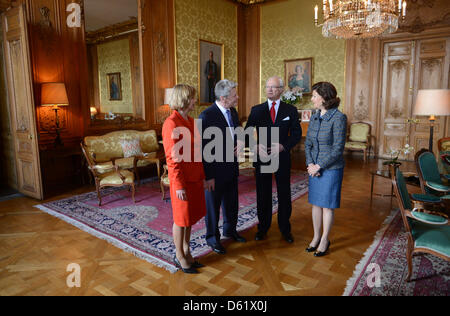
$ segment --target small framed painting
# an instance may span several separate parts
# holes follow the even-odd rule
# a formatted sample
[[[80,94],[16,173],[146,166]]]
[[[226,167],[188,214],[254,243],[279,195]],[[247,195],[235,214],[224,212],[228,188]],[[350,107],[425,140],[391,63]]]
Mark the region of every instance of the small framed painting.
[[[308,58],[289,60],[285,60],[285,80],[286,84],[290,90],[294,90],[302,93],[303,94],[312,94],[313,65],[313,57]]]
[[[301,121],[304,122],[309,122],[311,118],[312,114],[312,110],[301,110]]]
[[[121,73],[109,73],[108,75],[107,73],[108,81],[108,86],[109,100],[111,101],[115,101],[122,100],[122,96],[121,77]]]

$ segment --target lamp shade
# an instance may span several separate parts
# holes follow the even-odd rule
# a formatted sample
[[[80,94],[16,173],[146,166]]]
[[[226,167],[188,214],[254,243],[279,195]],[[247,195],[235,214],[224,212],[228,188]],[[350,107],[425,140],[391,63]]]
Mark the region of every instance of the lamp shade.
[[[419,90],[416,100],[413,114],[419,116],[419,115],[426,116],[433,116],[431,115],[440,116],[445,116],[450,115],[450,89],[428,89],[426,90]]]
[[[66,106],[69,104],[66,89],[64,83],[43,83],[41,87],[41,106],[52,106],[56,105],[61,106]]]
[[[165,89],[164,104],[169,104],[171,95],[173,91],[173,88],[167,88]]]

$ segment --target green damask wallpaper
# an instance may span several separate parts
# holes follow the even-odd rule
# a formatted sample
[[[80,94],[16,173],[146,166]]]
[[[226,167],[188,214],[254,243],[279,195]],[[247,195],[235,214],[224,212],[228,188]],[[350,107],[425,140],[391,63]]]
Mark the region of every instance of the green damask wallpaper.
[[[191,85],[198,89],[198,40],[201,39],[213,42],[224,44],[224,78],[237,82],[237,9],[232,3],[222,0],[175,0],[175,14],[177,69],[177,83],[183,83]],[[206,106],[197,106],[195,112],[191,115],[196,118]]]
[[[284,60],[313,57],[313,82],[328,81],[334,84],[338,91],[338,95],[341,99],[341,111],[343,107],[345,80],[345,41],[322,37],[321,28],[314,26],[314,6],[319,4],[319,21],[321,17],[321,0],[290,0],[262,6],[261,19],[262,28],[261,41],[261,100],[265,102],[264,88],[266,79],[271,76],[276,75],[284,78]],[[312,104],[308,95],[302,99],[301,108],[311,108]]]
[[[97,45],[98,57],[98,69],[100,94],[101,112],[106,113],[112,112],[113,113],[133,113],[133,103],[132,90],[130,52],[129,40],[127,37],[126,39],[118,40]],[[122,101],[110,101],[109,97],[108,80],[107,73],[121,73],[122,97]]]

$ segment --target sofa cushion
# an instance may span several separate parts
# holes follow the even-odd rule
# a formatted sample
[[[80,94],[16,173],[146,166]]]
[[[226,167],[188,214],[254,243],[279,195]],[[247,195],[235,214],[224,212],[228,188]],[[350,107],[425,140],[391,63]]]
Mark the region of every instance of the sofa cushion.
[[[143,154],[140,144],[140,142],[138,138],[134,138],[136,139],[126,140],[121,140],[120,142],[122,147],[123,153],[124,158],[128,158],[138,156],[142,156]]]

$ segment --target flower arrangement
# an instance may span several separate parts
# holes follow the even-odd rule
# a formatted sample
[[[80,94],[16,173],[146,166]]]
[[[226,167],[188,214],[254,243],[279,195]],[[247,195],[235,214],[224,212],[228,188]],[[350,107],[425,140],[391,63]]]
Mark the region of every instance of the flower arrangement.
[[[298,87],[295,88],[291,90],[288,90],[282,94],[281,99],[284,102],[293,105],[299,103],[303,96]]]
[[[395,150],[390,149],[392,150],[389,153],[391,157],[391,159],[383,162],[383,165],[391,165],[400,164],[400,162],[398,162],[399,155],[402,154],[406,155],[414,151],[414,147],[413,147],[408,144],[406,144],[403,148]]]

